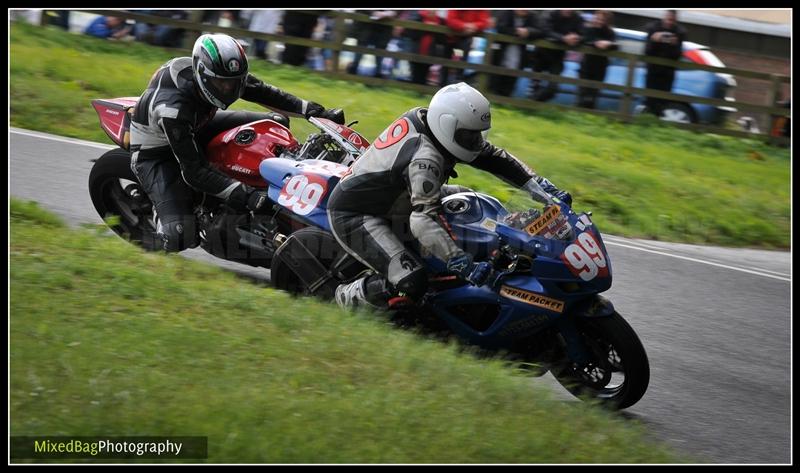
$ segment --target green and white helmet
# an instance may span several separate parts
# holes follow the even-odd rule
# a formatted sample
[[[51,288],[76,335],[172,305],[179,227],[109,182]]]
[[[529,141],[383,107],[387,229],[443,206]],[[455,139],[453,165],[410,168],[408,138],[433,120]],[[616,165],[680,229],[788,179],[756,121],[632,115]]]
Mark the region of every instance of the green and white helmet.
[[[233,38],[224,34],[204,34],[197,39],[194,45],[192,56],[193,71],[196,83],[202,94],[209,103],[224,110],[242,96],[248,71],[248,62],[243,47]]]
[[[470,162],[476,158],[483,147],[491,125],[490,103],[479,91],[463,82],[446,86],[438,91],[433,97],[428,108],[427,118],[428,126],[435,138],[451,153],[461,161]]]

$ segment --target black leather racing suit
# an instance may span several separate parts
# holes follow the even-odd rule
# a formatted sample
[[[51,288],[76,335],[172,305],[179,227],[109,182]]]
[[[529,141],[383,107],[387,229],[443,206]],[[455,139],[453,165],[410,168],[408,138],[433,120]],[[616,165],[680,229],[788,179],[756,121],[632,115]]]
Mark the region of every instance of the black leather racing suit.
[[[204,154],[205,145],[219,132],[254,120],[270,118],[289,123],[281,114],[225,111],[217,113],[218,109],[205,101],[195,86],[190,56],[171,59],[157,70],[136,105],[131,122],[130,135],[131,168],[152,201],[157,215],[157,236],[162,239],[166,251],[178,251],[198,245],[192,189],[243,204],[252,189],[210,166]],[[249,74],[242,98],[276,110],[308,116],[322,113],[325,109],[318,104],[300,99],[266,83]]]
[[[378,274],[368,278],[366,284],[366,300],[377,306],[384,306],[391,296],[399,292],[416,300],[427,291],[427,275],[419,256],[404,243],[417,239],[422,252],[430,254],[445,262],[464,253],[453,241],[440,203],[443,196],[468,189],[458,186],[445,185],[458,161],[433,137],[426,124],[426,108],[416,108],[407,112],[385,130],[353,165],[334,189],[328,203],[328,217],[334,236],[347,251]],[[477,158],[468,164],[491,173],[518,188],[529,189],[536,185],[551,193],[558,190],[549,181],[537,175],[523,163],[506,151],[487,142]]]

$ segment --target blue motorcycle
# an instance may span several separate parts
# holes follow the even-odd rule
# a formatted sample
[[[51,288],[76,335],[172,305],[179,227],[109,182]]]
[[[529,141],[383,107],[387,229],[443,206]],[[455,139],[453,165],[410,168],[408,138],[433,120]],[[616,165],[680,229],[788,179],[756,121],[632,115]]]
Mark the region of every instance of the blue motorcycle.
[[[467,344],[520,361],[522,366],[537,366],[539,376],[550,370],[558,381],[576,396],[590,396],[617,410],[631,406],[643,396],[649,383],[649,364],[645,350],[633,329],[615,310],[611,302],[598,294],[611,288],[611,264],[601,236],[588,213],[575,213],[566,203],[552,200],[542,208],[510,213],[495,197],[475,192],[462,192],[443,198],[444,211],[457,243],[477,261],[491,261],[494,271],[485,284],[477,287],[446,273],[442,262],[432,257],[426,259],[430,277],[429,291],[418,305],[405,313],[424,325],[454,335]],[[274,158],[262,161],[259,172],[269,184],[269,198],[276,203],[274,219],[293,219],[297,229],[291,235],[275,234],[276,249],[271,268],[271,280],[276,288],[332,300],[335,288],[364,275],[368,269],[347,253],[331,234],[326,212],[327,198],[348,167],[329,161]]]

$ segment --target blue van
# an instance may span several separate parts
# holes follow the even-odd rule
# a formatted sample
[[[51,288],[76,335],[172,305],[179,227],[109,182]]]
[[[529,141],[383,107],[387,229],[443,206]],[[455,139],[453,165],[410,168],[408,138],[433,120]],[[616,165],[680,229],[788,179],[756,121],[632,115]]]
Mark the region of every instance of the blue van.
[[[734,104],[733,91],[737,84],[732,75],[699,70],[679,69],[676,74],[672,89],[673,93],[693,96],[724,99]],[[703,123],[721,125],[730,113],[736,112],[737,108],[694,103],[672,102],[665,107],[661,118],[668,121]],[[705,46],[692,42],[684,41],[682,61],[718,67],[725,67],[723,63]],[[646,32],[615,28],[620,51],[640,55],[644,53],[646,38]],[[604,82],[624,86],[627,78],[627,60],[611,57]],[[613,90],[601,89],[596,106],[598,110],[618,111],[623,92]],[[549,102],[564,105],[575,105],[578,86],[573,84],[559,83],[557,95]],[[577,79],[583,53],[568,51],[565,57],[563,76]],[[473,44],[474,48],[469,55],[469,63],[482,63],[486,42],[485,38],[475,38]],[[512,96],[518,98],[528,98],[531,79],[523,77],[517,80]],[[639,61],[635,69],[633,87],[645,88],[646,63]],[[635,113],[645,101],[643,96],[634,96],[631,101],[631,112]]]

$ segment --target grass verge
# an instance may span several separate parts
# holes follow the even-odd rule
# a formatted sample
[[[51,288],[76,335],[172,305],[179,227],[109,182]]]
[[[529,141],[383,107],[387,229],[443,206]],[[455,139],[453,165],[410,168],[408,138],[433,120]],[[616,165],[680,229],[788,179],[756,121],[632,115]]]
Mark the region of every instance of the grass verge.
[[[209,462],[320,463],[662,463],[682,461],[673,451],[647,440],[643,426],[587,404],[552,400],[549,390],[513,372],[496,360],[479,360],[447,345],[395,329],[374,313],[346,313],[329,305],[246,284],[221,269],[176,256],[146,253],[120,240],[86,228],[69,229],[35,205],[11,199],[10,426],[11,435],[208,435]]]
[[[692,132],[662,126],[654,119],[631,126],[581,112],[521,111],[496,105],[493,109],[491,140],[527,162],[536,171],[573,193],[576,209],[594,211],[595,222],[605,231],[624,236],[708,244],[788,249],[790,218],[790,151],[753,140]],[[10,107],[11,125],[108,143],[89,104],[90,99],[140,95],[154,69],[178,53],[137,43],[120,43],[15,23],[10,32]],[[359,120],[358,129],[371,139],[408,108],[427,104],[429,97],[394,88],[370,88],[358,83],[322,78],[301,68],[273,65],[264,61],[251,61],[253,74],[296,95],[333,107],[344,107],[350,120]],[[503,200],[511,198],[513,192],[496,178],[462,165],[454,182],[488,192]],[[300,120],[293,120],[292,129],[301,140],[314,128]],[[239,101],[233,108],[259,109],[258,105]]]

